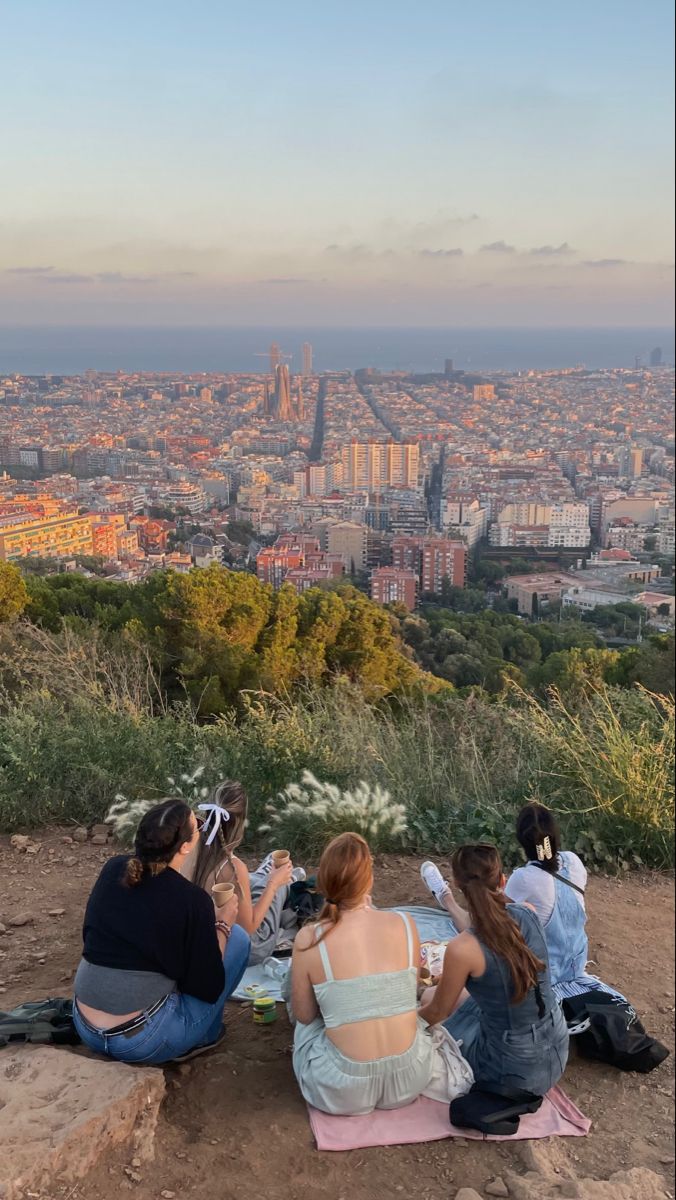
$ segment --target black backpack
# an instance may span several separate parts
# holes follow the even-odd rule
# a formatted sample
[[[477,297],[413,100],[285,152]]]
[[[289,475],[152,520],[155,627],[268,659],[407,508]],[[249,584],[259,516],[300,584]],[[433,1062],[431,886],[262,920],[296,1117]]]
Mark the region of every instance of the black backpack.
[[[285,906],[292,909],[296,913],[299,926],[315,921],[324,906],[324,898],[316,890],[316,879],[313,875],[307,879],[291,883],[289,890],[289,897]]]
[[[518,1131],[521,1115],[537,1112],[542,1103],[542,1097],[521,1089],[505,1087],[493,1082],[483,1083],[476,1081],[468,1093],[453,1100],[450,1105],[450,1119],[453,1127],[475,1129],[485,1134],[511,1136]]]
[[[649,1073],[662,1063],[669,1055],[669,1050],[647,1033],[632,1006],[624,999],[603,991],[593,990],[577,996],[564,999],[562,1005],[567,1022],[584,1028],[574,1036],[575,1046],[582,1057],[610,1064],[621,1070]]]
[[[75,1029],[72,1014],[72,1001],[64,998],[50,998],[45,1000],[25,1003],[8,1012],[0,1012],[0,1048],[10,1045],[23,1043],[61,1045],[77,1045],[81,1040]]]

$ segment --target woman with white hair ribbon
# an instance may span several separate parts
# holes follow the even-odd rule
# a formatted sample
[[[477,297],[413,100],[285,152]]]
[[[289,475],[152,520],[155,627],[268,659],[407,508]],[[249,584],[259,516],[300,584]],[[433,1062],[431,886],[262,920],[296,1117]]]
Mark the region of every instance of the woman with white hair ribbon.
[[[227,780],[217,786],[208,801],[197,806],[201,821],[199,844],[195,853],[186,867],[186,875],[210,893],[218,884],[233,884],[239,901],[237,922],[251,937],[250,965],[262,962],[274,952],[278,942],[287,932],[293,937],[297,927],[295,912],[285,907],[289,894],[289,886],[293,881],[306,878],[302,869],[294,869],[290,856],[278,866],[270,853],[251,874],[235,852],[242,842],[247,824],[247,797],[240,782]]]

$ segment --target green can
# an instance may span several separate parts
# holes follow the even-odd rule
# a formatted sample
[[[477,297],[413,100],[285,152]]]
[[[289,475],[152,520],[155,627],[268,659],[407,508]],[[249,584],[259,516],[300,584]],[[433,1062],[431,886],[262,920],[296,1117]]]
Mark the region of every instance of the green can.
[[[253,1017],[254,1023],[265,1025],[275,1022],[277,1018],[277,1007],[275,999],[267,996],[262,996],[255,999],[253,1003]]]

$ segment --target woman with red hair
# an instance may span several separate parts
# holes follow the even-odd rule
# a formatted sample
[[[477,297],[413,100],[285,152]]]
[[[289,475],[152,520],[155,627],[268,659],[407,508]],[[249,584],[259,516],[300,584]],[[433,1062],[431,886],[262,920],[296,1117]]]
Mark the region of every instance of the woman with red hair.
[[[291,971],[291,1009],[295,1025],[293,1066],[303,1095],[312,1106],[333,1114],[364,1115],[378,1108],[390,1109],[405,1106],[423,1094],[448,1101],[469,1090],[473,1078],[455,1043],[443,1029],[428,1029],[417,1015],[419,939],[411,918],[402,913],[372,908],[373,860],[366,840],[354,833],[345,833],[334,839],[325,849],[319,864],[318,888],[327,899],[317,925],[304,927],[296,937]]]

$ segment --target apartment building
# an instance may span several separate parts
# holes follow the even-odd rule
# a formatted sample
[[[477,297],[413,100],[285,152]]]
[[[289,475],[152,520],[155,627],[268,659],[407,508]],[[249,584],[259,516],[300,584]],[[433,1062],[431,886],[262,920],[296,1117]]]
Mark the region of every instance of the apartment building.
[[[371,574],[371,580],[370,591],[371,599],[381,604],[399,603],[403,604],[411,611],[415,609],[418,583],[418,575],[412,570],[385,566],[374,569]]]
[[[56,516],[45,518],[14,516],[0,518],[0,561],[12,561],[25,557],[66,557],[80,555],[91,555],[93,551],[92,524],[90,516]]]
[[[453,586],[464,587],[466,582],[467,548],[465,543],[451,539],[408,536],[394,538],[392,544],[392,565],[395,569],[413,571],[417,578],[421,592],[440,593],[444,578]]]
[[[399,487],[412,488],[417,486],[420,462],[420,449],[418,443],[396,443],[392,441],[382,442],[373,441],[365,442],[353,441],[341,449],[341,458],[343,473],[342,487],[347,490],[364,488],[373,491],[388,487]]]
[[[347,572],[352,574],[365,568],[367,559],[368,529],[366,525],[354,522],[343,521],[327,523],[324,531],[323,543],[330,554],[339,556]]]

